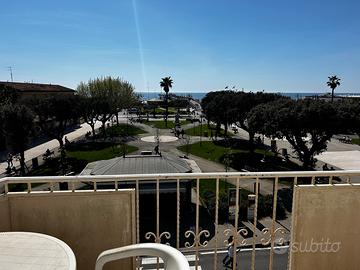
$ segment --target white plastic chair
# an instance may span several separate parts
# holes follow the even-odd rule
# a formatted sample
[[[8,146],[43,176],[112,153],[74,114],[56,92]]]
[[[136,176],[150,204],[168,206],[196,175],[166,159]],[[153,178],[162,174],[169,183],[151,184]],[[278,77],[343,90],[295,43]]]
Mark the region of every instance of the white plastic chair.
[[[144,243],[142,244],[136,244],[119,248],[107,250],[101,253],[97,258],[95,270],[102,270],[104,265],[109,262],[121,259],[138,256],[150,256],[159,257],[163,259],[164,263],[164,270],[190,270],[189,264],[187,260],[183,254],[178,250],[167,245],[154,243]]]

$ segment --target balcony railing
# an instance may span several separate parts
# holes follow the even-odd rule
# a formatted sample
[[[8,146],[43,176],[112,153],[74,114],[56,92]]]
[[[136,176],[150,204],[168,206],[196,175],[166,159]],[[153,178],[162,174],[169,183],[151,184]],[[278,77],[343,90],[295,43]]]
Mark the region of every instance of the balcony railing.
[[[24,190],[19,193],[29,195],[40,192],[54,193],[59,192],[78,192],[83,189],[98,192],[104,189],[116,192],[124,188],[135,188],[136,238],[136,243],[146,242],[167,243],[186,254],[190,253],[194,256],[193,269],[209,269],[200,262],[200,255],[212,256],[210,269],[219,269],[227,248],[229,237],[232,236],[234,245],[232,269],[236,269],[236,265],[243,262],[236,252],[240,249],[249,252],[246,262],[250,269],[255,269],[257,262],[257,251],[263,247],[266,252],[267,269],[287,269],[282,266],[275,265],[274,258],[276,249],[285,249],[290,240],[290,226],[284,225],[282,221],[278,219],[280,201],[279,190],[285,189],[291,202],[294,185],[329,185],[344,184],[351,185],[353,181],[360,179],[360,170],[354,171],[305,171],[283,172],[211,173],[131,175],[97,176],[15,177],[3,178],[0,183],[3,188],[3,195],[18,193],[13,186],[23,184]],[[266,196],[270,199],[272,207],[266,213],[260,204]],[[59,191],[63,183],[67,183],[68,191]],[[230,186],[233,193],[224,193]],[[289,208],[286,213],[288,220],[291,215]],[[250,201],[244,201],[244,197],[249,197]],[[160,266],[158,259],[156,268]]]

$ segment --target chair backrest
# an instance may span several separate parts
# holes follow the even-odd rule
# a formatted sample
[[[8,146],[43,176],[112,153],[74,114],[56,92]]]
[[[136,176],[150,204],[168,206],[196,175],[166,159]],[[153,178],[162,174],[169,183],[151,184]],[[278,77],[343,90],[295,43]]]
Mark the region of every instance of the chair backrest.
[[[109,262],[121,259],[138,256],[150,256],[159,257],[163,259],[164,263],[164,270],[190,270],[188,262],[184,255],[178,250],[167,245],[162,244],[150,243],[144,243],[142,244],[136,244],[119,248],[107,250],[101,253],[97,258],[95,270],[102,270],[104,265]]]

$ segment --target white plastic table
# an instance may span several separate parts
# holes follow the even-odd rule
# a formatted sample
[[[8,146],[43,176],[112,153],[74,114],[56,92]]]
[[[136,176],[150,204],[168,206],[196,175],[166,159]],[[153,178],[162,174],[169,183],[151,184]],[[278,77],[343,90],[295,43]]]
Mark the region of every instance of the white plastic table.
[[[76,270],[76,260],[73,252],[67,244],[57,238],[42,234],[27,232],[2,232],[0,235],[0,270],[21,270],[19,269],[28,270]]]

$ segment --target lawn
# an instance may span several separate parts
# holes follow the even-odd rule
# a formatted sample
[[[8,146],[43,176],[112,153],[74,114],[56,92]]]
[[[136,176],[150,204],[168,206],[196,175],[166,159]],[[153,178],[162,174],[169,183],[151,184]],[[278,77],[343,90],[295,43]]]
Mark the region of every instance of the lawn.
[[[220,162],[221,157],[223,156],[226,150],[227,149],[221,146],[218,146],[212,142],[208,141],[204,141],[200,146],[200,143],[198,142],[190,145],[190,150],[189,152],[194,155],[207,159],[211,161]],[[186,152],[186,145],[183,145],[178,147],[178,149],[184,152]]]
[[[119,144],[115,145],[106,142],[88,142],[90,143],[77,144],[73,144],[69,146],[66,152],[66,156],[65,163],[66,167],[65,172],[72,172],[76,174],[80,173],[87,164],[94,161],[114,158],[122,155],[123,153],[124,146]],[[62,175],[62,171],[60,167],[60,158],[54,158],[49,160],[44,164],[33,170],[29,172],[27,176],[51,176]],[[125,145],[126,153],[130,153],[135,151],[139,148],[129,145]]]
[[[106,132],[108,136],[117,137],[130,136],[134,136],[145,133],[147,132],[140,128],[130,124],[126,124],[122,123],[121,124],[112,126],[106,129]],[[102,135],[100,132],[99,136],[101,137]]]
[[[130,153],[139,149],[133,146],[127,145],[123,145],[119,144],[113,145],[110,143],[104,143],[94,142],[96,143],[91,142],[91,143],[80,144],[76,144],[70,147],[67,151],[67,157],[76,159],[81,160],[86,160],[87,162],[91,162],[99,160],[104,160],[109,159],[123,155],[124,148],[126,149],[126,153]]]
[[[202,142],[202,146],[199,142],[189,145],[189,153],[206,159],[212,161],[224,164],[226,163],[231,167],[237,170],[245,169],[251,171],[279,171],[302,170],[301,166],[289,161],[283,161],[281,157],[277,157],[271,152],[261,147],[257,146],[253,154],[250,152],[248,142],[244,140],[236,139],[228,139],[230,140],[213,141],[215,142],[209,141]],[[186,152],[186,144],[178,147],[179,150]],[[262,161],[265,153],[265,162]]]
[[[202,124],[202,128],[200,125],[184,130],[187,135],[194,136],[200,136],[200,135],[204,137],[211,137],[211,134],[214,138],[215,137],[216,129],[215,125],[210,125],[210,127],[206,124]],[[219,137],[224,137],[224,129],[220,129],[220,132]],[[233,134],[228,129],[228,136],[232,136]]]
[[[66,152],[65,165],[65,173],[71,172],[77,174],[81,172],[88,163],[99,160],[109,159],[123,155],[124,146],[119,144],[115,145],[105,142],[88,142],[90,143],[77,144],[73,144],[69,146]],[[60,158],[56,157],[49,160],[42,165],[28,173],[27,176],[56,176],[63,175],[63,171],[60,164]],[[25,190],[28,186],[25,184],[18,184],[10,186],[12,191],[18,191]],[[126,153],[130,153],[135,151],[139,148],[129,145],[125,145]]]
[[[164,115],[166,111],[166,109],[161,107],[156,107],[158,108],[155,108],[155,114],[160,115]],[[175,108],[171,107],[168,108],[168,113],[169,115],[173,115],[176,114],[177,110]],[[145,110],[144,113],[147,114],[145,113],[153,114],[154,110],[154,109],[147,109],[149,110]]]
[[[360,145],[360,138],[356,138],[352,139],[352,144],[355,144]]]
[[[155,109],[156,114],[164,114],[166,111],[166,109],[161,107],[159,107]],[[169,107],[168,109],[168,113],[171,114],[176,114],[177,110],[175,108]]]
[[[159,121],[155,121],[147,122],[146,124],[153,126],[154,128],[163,129],[170,129],[175,127],[175,122],[171,120],[170,122],[168,119],[167,128],[165,125],[165,121],[163,120]],[[185,120],[181,120],[183,121],[180,121],[180,125],[185,125],[190,123],[190,121]]]

